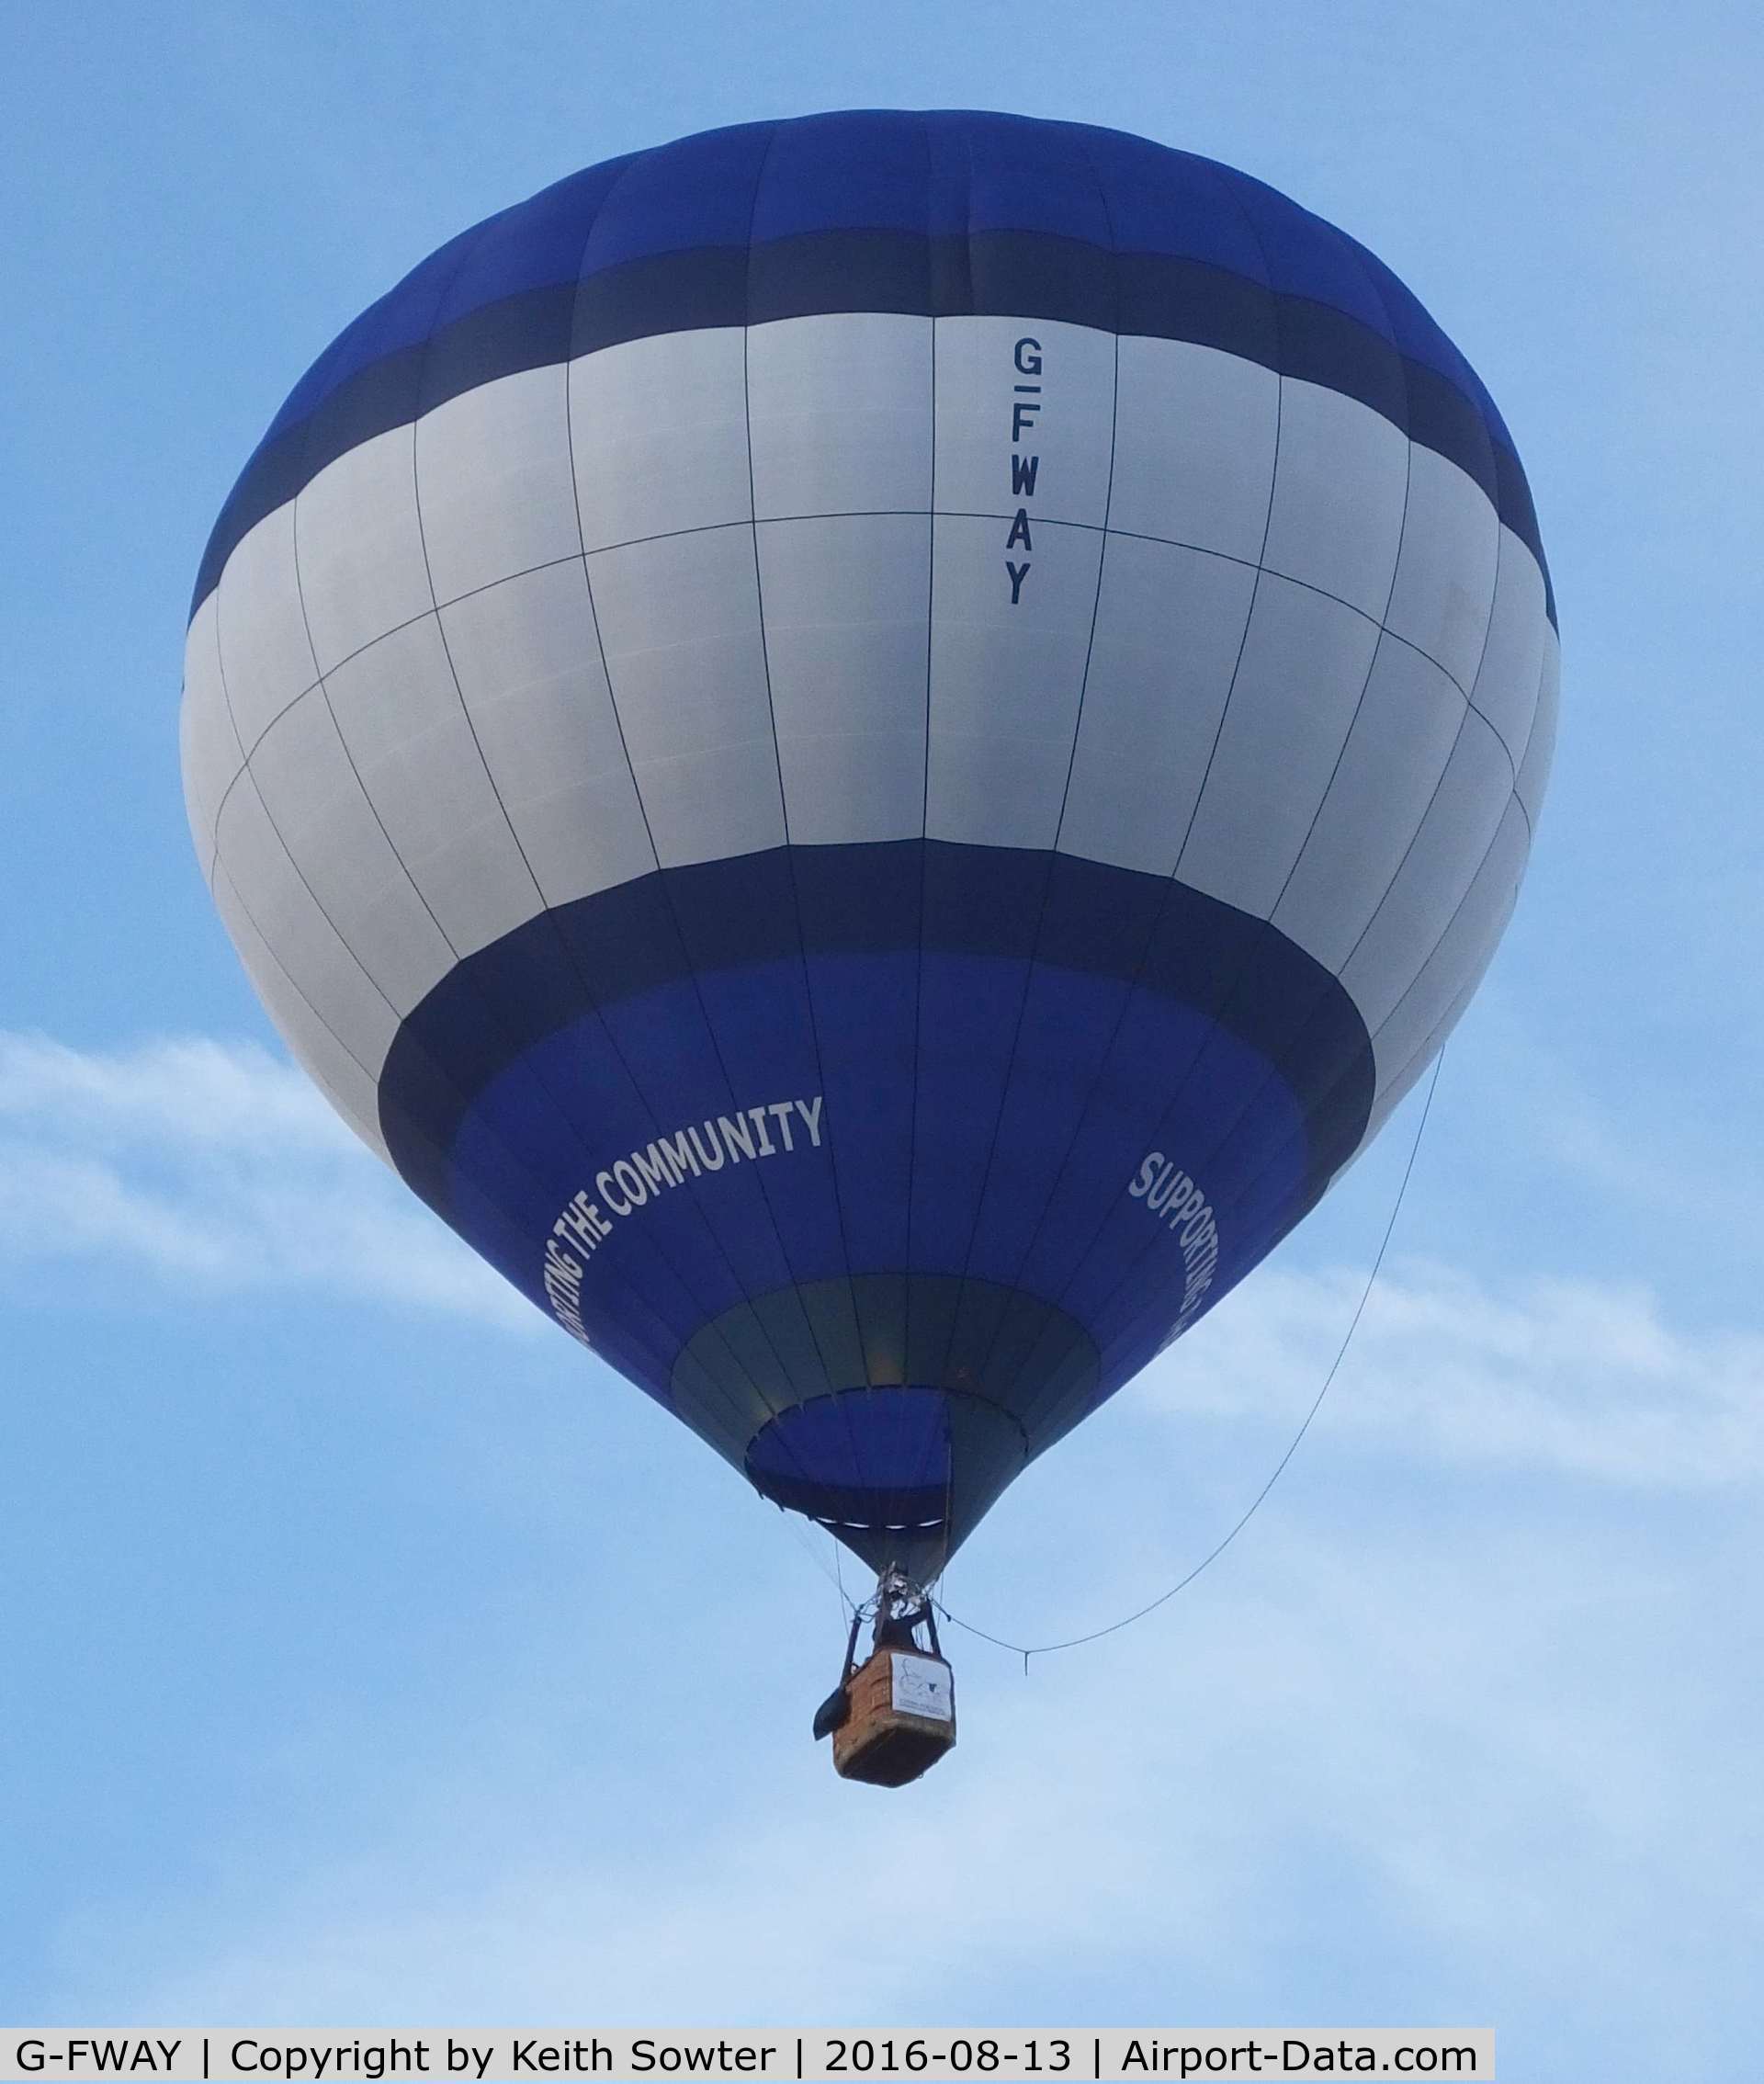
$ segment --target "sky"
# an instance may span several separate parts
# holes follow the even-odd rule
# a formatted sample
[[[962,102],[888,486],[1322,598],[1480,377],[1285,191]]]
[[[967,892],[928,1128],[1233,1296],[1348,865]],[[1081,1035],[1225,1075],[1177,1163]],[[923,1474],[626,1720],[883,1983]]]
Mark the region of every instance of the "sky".
[[[0,581],[0,2005],[6,2023],[1493,2023],[1508,2078],[1730,2076],[1756,2058],[1764,1584],[1764,1137],[1757,629],[1764,518],[1758,500],[1762,16],[1746,6],[1331,5],[725,4],[110,6],[0,13],[0,453],[14,543]],[[345,322],[447,235],[579,165],[716,123],[859,105],[990,107],[1118,126],[1239,164],[1355,233],[1416,289],[1491,387],[1525,459],[1556,585],[1566,665],[1557,768],[1525,892],[1499,958],[1451,1045],[1388,1260],[1328,1402],[1245,1535],[1181,1597],[1107,1641],[1030,1663],[952,1630],[963,1720],[955,1757],[904,1795],[841,1785],[807,1727],[844,1646],[832,1553],[506,1291],[357,1148],[284,1056],[211,912],[186,832],[175,760],[183,622],[198,557],[230,482],[295,377]],[[1182,1576],[1237,1519],[1290,1440],[1347,1330],[1415,1137],[1418,1094],[1318,1213],[1191,1336],[1014,1487],[948,1574],[951,1611],[1011,1641],[1040,1643],[1111,1622]]]

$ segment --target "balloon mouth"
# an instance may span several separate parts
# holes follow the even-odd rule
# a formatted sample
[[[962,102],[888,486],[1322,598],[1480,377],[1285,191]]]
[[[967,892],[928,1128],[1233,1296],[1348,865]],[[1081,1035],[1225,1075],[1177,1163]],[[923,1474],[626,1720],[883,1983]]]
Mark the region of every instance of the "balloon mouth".
[[[935,1576],[991,1501],[1028,1458],[1023,1428],[1011,1413],[985,1400],[945,1388],[895,1385],[850,1388],[806,1400],[776,1415],[754,1436],[744,1459],[745,1472],[763,1497],[814,1520],[878,1570],[898,1567],[922,1583]]]
[[[675,1362],[673,1404],[769,1501],[820,1523],[877,1570],[895,1565],[922,1584],[940,1570],[1026,1463],[1091,1409],[1101,1382],[1097,1348],[1083,1326],[1059,1308],[1031,1294],[970,1274],[859,1274],[793,1285],[740,1303],[702,1326]]]
[[[808,1400],[778,1414],[754,1437],[745,1459],[749,1478],[770,1501],[815,1519],[837,1533],[937,1532],[947,1525],[954,1470],[947,1395],[933,1387],[889,1386],[848,1389]]]

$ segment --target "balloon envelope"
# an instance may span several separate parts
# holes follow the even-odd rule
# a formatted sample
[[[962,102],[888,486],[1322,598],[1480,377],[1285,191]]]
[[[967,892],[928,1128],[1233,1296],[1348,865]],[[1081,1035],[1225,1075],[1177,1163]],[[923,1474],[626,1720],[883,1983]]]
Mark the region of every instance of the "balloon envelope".
[[[349,326],[295,388],[229,498],[201,566],[189,631],[183,735],[191,823],[221,915],[288,1043],[364,1138],[508,1280],[784,1504],[827,1523],[869,1561],[932,1574],[1014,1475],[1225,1295],[1319,1198],[1431,1059],[1487,964],[1516,895],[1550,758],[1558,668],[1553,604],[1525,478],[1496,408],[1464,359],[1388,269],[1345,235],[1242,174],[1119,132],[992,115],[861,113],[740,126],[596,165],[461,234]]]

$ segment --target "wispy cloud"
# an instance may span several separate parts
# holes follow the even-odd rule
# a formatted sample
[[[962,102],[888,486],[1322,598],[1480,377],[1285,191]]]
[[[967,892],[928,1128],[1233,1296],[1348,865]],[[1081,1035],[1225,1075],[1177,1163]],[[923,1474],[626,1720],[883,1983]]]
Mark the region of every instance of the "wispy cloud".
[[[1707,1622],[1660,1626],[1689,1589],[1657,1555],[1625,1553],[1618,1537],[1553,1535],[1544,1516],[1491,1546],[1467,1526],[1429,1547],[1370,1538],[1352,1553],[1291,1523],[1159,1626],[1022,1678],[981,1648],[963,1647],[964,1745],[922,1787],[886,1799],[836,1785],[792,1716],[779,1727],[779,1658],[734,1611],[704,1615],[675,1646],[727,1711],[649,1749],[646,1786],[624,1815],[636,1715],[594,1689],[595,1661],[510,1708],[507,1724],[462,1731],[458,1763],[399,1792],[370,1842],[307,1855],[224,1930],[191,1931],[139,1967],[133,2015],[730,2022],[1098,2019],[1131,2007],[1183,2017],[1419,2015],[1487,2019],[1535,2055],[1541,2033],[1579,2035],[1578,2071],[1527,2062],[1525,2075],[1650,2075],[1669,2045],[1690,2071],[1713,2073],[1694,2044],[1697,1988],[1738,1974],[1759,1941],[1750,1855],[1760,1815],[1741,1736],[1748,1679],[1711,1650]],[[560,1739],[586,1717],[598,1733],[593,1773]]]
[[[115,1051],[80,1051],[41,1036],[0,1033],[0,1268],[121,1262],[174,1284],[226,1291],[322,1287],[345,1296],[433,1308],[526,1329],[535,1313],[391,1180],[348,1132],[299,1070],[255,1046],[198,1037],[154,1040]]]
[[[1572,2069],[1528,2060],[1527,2075],[1715,2073],[1722,2027],[1686,2028],[1706,1987],[1738,1987],[1757,1950],[1756,1682],[1708,1584],[1758,1568],[1756,1534],[1727,1499],[1764,1468],[1764,1339],[1747,1328],[1693,1329],[1632,1284],[1494,1279],[1410,1261],[1382,1279],[1306,1456],[1327,1457],[1327,1483],[1293,1485],[1222,1565],[1152,1623],[1034,1670],[962,1640],[963,1746],[922,1788],[889,1801],[837,1786],[799,1727],[819,1611],[755,1633],[771,1594],[744,1567],[669,1623],[667,1648],[621,1634],[596,1576],[555,1640],[538,1618],[458,1638],[458,1721],[434,1732],[407,1703],[311,1697],[266,1731],[229,1880],[91,1905],[66,1935],[71,1986],[130,2016],[741,2020],[1321,2016],[1493,2018],[1522,2055],[1578,2034]],[[188,1288],[303,1285],[523,1323],[528,1314],[362,1154],[297,1072],[260,1049],[185,1040],[98,1054],[0,1036],[0,1258],[15,1268],[117,1258]],[[1181,1569],[1218,1533],[1195,1520],[1306,1406],[1351,1315],[1363,1274],[1272,1268],[1217,1310],[1132,1391],[1108,1455],[1074,1442],[1059,1480],[1060,1527],[1107,1530],[1108,1552],[1049,1569],[1046,1514],[1000,1512],[954,1603],[978,1620],[1044,1640],[1069,1594],[1080,1627],[1126,1610],[1170,1580],[1170,1467],[1187,1478]],[[659,1484],[635,1538],[660,1548],[688,1535]],[[349,1828],[312,1834],[311,1788],[347,1788]],[[656,1696],[684,1671],[693,1712],[662,1716]],[[1396,1491],[1427,1501],[1426,1533],[1387,1507]],[[531,1561],[536,1588],[560,1567],[549,1547]]]
[[[219,1289],[322,1288],[533,1330],[537,1317],[376,1165],[298,1070],[255,1045],[194,1037],[154,1040],[115,1051],[79,1051],[44,1036],[0,1032],[0,1267],[122,1260],[169,1283]],[[1410,1262],[1385,1270],[1362,1323],[1324,1420],[1330,1433],[1426,1461],[1553,1469],[1620,1485],[1695,1488],[1728,1485],[1764,1473],[1764,1333],[1739,1328],[1697,1331],[1672,1321],[1642,1283],[1537,1278],[1498,1286],[1436,1264]],[[1363,1278],[1360,1272],[1272,1270],[1226,1302],[1151,1370],[1134,1396],[1170,1413],[1235,1422],[1303,1411],[1351,1315]]]
[[[1478,1039],[1467,1072],[1481,1134],[1521,1159],[1528,1183],[1547,1167],[1606,1207],[1635,1211],[1637,1251],[1653,1258],[1674,1231],[1702,1252],[1728,1236],[1749,1240],[1764,1227],[1764,1176],[1750,1143],[1734,1137],[1732,1110],[1720,1093],[1686,1086],[1680,1063],[1629,1055],[1590,1075],[1603,1037],[1577,1037],[1572,1052],[1560,1036],[1539,1035],[1497,989],[1478,1007]],[[1734,1024],[1736,1053],[1752,1048],[1752,1024]],[[1450,1068],[1448,1091],[1460,1084],[1467,1070],[1461,1059]],[[1738,984],[1724,979],[1722,1005],[1730,1010]]]
[[[1409,1262],[1386,1270],[1374,1289],[1327,1408],[1327,1430],[1423,1462],[1552,1470],[1621,1485],[1700,1489],[1754,1479],[1764,1471],[1764,1334],[1727,1327],[1703,1332],[1669,1322],[1657,1297],[1642,1284],[1535,1279],[1499,1286],[1438,1265]],[[1297,1274],[1269,1268],[1195,1330],[1148,1378],[1147,1394],[1163,1409],[1233,1420],[1283,1408],[1301,1414],[1338,1345],[1364,1283],[1361,1273]]]

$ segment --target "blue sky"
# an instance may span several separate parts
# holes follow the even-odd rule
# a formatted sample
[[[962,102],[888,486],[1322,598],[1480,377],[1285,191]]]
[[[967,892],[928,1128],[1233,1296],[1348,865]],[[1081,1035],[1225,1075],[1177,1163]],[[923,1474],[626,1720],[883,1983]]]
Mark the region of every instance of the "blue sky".
[[[14,10],[0,34],[6,374],[0,425],[15,546],[1,572],[8,673],[0,711],[0,2017],[19,2022],[1493,2022],[1513,2078],[1728,2073],[1749,2041],[1758,1913],[1764,1340],[1757,693],[1760,17],[1737,5],[1542,12],[1522,6],[710,6],[651,5]],[[1387,1273],[1322,1419],[1250,1535],[1179,1602],[1110,1643],[1034,1665],[964,1642],[960,1753],[908,1797],[839,1787],[806,1729],[842,1647],[829,1559],[641,1399],[508,1298],[355,1147],[286,1063],[210,912],[183,825],[175,743],[183,618],[199,549],[232,478],[295,376],[345,321],[447,234],[581,164],[720,121],[864,104],[998,107],[1118,125],[1239,164],[1354,232],[1410,282],[1488,380],[1528,463],[1562,610],[1565,728],[1528,890],[1492,976],[1453,1045]],[[1237,1516],[1316,1392],[1377,1240],[1414,1127],[1413,1101],[1325,1209],[1183,1346],[1015,1488],[950,1574],[950,1604],[1001,1635],[1040,1640],[1112,1618],[1181,1574]]]

